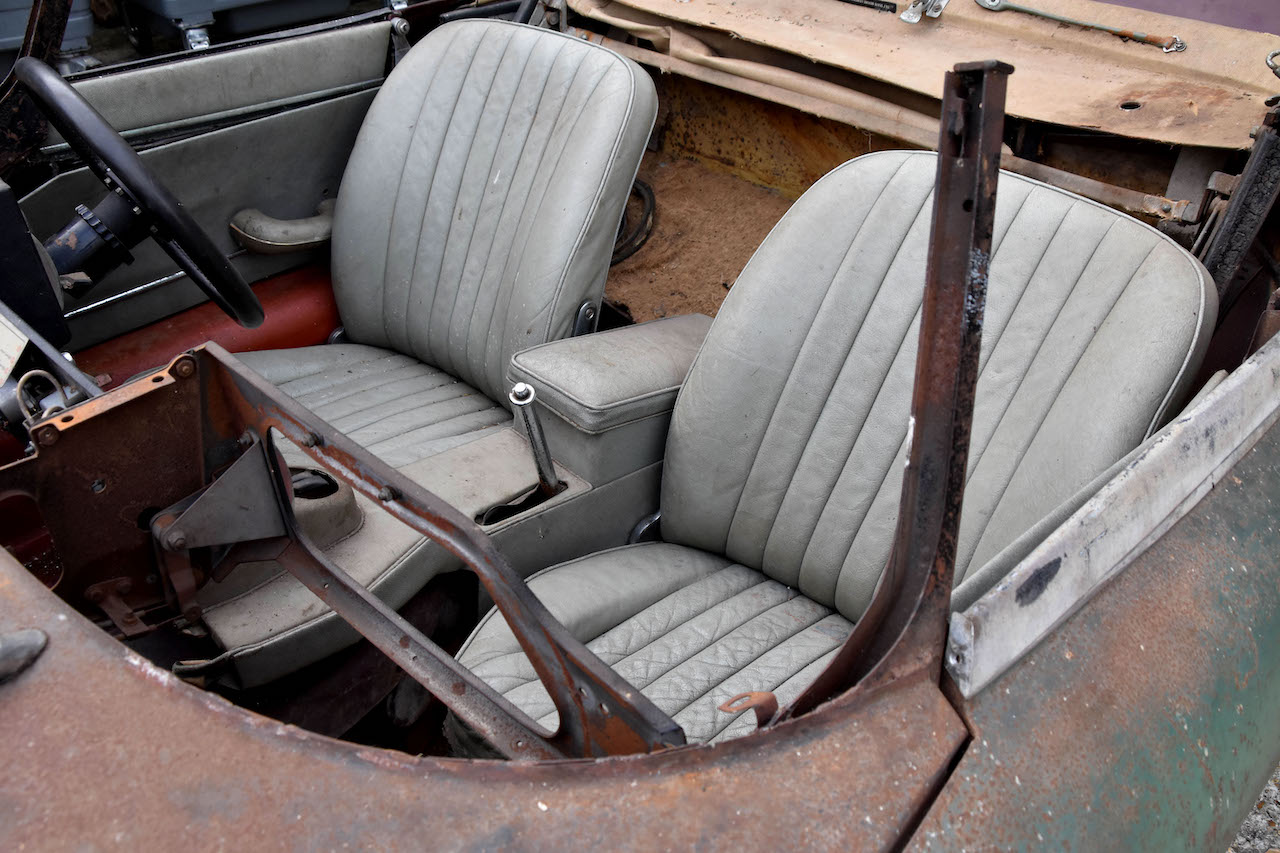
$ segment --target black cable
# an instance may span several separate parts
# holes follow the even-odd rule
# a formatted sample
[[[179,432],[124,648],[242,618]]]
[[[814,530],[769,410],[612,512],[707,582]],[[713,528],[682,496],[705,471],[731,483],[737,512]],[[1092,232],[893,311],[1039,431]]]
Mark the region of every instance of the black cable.
[[[639,222],[634,229],[624,237],[620,236],[628,218],[624,209],[619,239],[616,241],[611,261],[611,266],[619,263],[634,254],[646,243],[654,228],[656,217],[656,199],[652,188],[646,183],[637,179],[631,189],[631,193],[642,201],[642,211]]]
[[[515,12],[521,7],[523,0],[498,0],[500,1],[475,6],[465,7],[441,14],[439,18],[441,24],[457,20],[476,18],[489,18],[501,16]]]
[[[535,10],[537,4],[537,0],[522,0],[522,1],[512,20],[518,23],[529,23]]]

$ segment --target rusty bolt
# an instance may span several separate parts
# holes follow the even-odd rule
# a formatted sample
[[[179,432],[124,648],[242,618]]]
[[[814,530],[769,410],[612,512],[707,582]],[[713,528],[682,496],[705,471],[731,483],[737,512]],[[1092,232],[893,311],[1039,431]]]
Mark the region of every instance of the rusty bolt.
[[[323,444],[323,439],[317,434],[309,431],[302,440],[302,444],[304,447],[313,448]]]
[[[130,579],[126,578],[123,578],[116,582],[115,588],[118,595],[127,595],[132,589],[132,583]]]
[[[59,438],[59,432],[56,427],[50,426],[46,426],[38,430],[36,436],[38,443],[43,446],[50,446],[56,443]]]
[[[384,502],[390,502],[395,500],[398,498],[398,494],[396,490],[389,486],[385,486],[377,492],[377,497]]]
[[[133,611],[131,610],[121,615],[121,621],[126,624],[134,624],[138,622],[138,615]]]
[[[193,360],[189,357],[185,357],[176,364],[175,369],[177,376],[184,378],[189,378],[195,374],[195,365]]]
[[[97,604],[102,602],[105,598],[105,593],[99,588],[91,588],[86,593],[86,598],[91,602]]]

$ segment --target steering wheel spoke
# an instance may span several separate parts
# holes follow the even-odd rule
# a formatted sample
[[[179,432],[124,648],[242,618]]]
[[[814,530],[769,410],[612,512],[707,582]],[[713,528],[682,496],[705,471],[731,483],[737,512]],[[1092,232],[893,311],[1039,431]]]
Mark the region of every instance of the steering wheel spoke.
[[[216,244],[113,127],[62,77],[46,64],[26,56],[14,64],[14,72],[42,112],[110,192],[119,193],[150,226],[151,235],[177,264],[224,312],[248,329],[263,323],[264,311],[252,289]]]

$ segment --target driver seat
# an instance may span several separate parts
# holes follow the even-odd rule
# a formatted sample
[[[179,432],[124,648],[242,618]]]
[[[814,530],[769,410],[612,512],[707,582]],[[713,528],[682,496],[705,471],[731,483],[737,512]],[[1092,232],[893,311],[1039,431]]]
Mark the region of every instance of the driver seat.
[[[333,222],[332,284],[348,343],[241,354],[240,359],[322,418],[394,467],[403,467],[490,432],[511,420],[503,377],[513,353],[570,334],[583,303],[599,306],[619,221],[657,111],[653,82],[638,66],[611,51],[565,34],[504,21],[470,20],[445,24],[425,36],[390,73],[364,120],[341,183]]]
[[[333,288],[348,343],[239,354],[239,359],[341,432],[408,476],[435,455],[496,432],[512,421],[503,375],[513,353],[570,334],[584,302],[598,310],[619,222],[656,115],[656,93],[651,79],[634,63],[597,45],[561,33],[498,20],[467,20],[444,25],[426,35],[390,73],[364,119],[338,192],[331,247]],[[248,687],[274,680],[354,643],[360,637],[279,566],[268,565],[262,573],[241,573],[202,589],[205,624],[224,653],[206,666],[234,668],[235,683]],[[361,499],[360,534],[332,544],[331,558],[395,609],[401,607],[436,574],[461,567],[459,561]]]

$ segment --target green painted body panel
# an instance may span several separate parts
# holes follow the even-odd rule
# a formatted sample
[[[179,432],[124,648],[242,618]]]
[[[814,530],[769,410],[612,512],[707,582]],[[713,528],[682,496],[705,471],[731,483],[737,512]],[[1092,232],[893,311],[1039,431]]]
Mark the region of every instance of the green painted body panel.
[[[919,848],[1059,850],[1226,850],[1280,757],[1280,431],[1273,426],[1195,507],[1005,675],[967,703],[976,737],[912,842]]]

